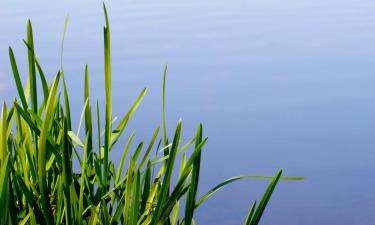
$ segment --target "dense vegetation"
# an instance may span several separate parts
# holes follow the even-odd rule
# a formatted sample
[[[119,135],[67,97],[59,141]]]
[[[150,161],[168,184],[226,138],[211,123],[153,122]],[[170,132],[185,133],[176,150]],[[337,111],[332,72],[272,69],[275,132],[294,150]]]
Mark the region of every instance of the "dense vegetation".
[[[22,84],[13,50],[9,48],[10,60],[15,82],[19,96],[10,107],[3,103],[0,120],[0,224],[111,224],[152,225],[197,224],[193,218],[195,210],[207,199],[225,185],[242,178],[263,178],[272,180],[259,203],[253,203],[244,223],[254,225],[258,223],[274,189],[279,179],[302,179],[297,177],[281,177],[281,170],[273,176],[240,176],[231,178],[216,186],[201,197],[197,197],[202,148],[208,139],[203,136],[202,124],[198,125],[196,136],[182,146],[180,142],[182,122],[178,121],[172,139],[167,137],[165,112],[165,88],[166,68],[164,73],[163,90],[163,107],[162,130],[160,135],[158,126],[149,142],[140,142],[134,151],[129,150],[135,133],[129,135],[126,146],[120,147],[116,145],[123,133],[127,124],[146,93],[147,89],[143,89],[128,111],[119,122],[115,123],[112,115],[111,80],[110,27],[105,9],[104,43],[105,113],[103,122],[99,103],[92,104],[89,93],[89,70],[86,64],[84,79],[84,88],[83,109],[77,132],[73,132],[68,91],[65,82],[63,68],[59,69],[53,81],[49,84],[34,51],[33,33],[30,20],[27,25],[27,37],[25,41],[28,53],[28,80],[26,84]],[[109,155],[112,149],[123,150],[121,159],[114,164]],[[177,154],[182,154],[182,161],[176,162]],[[174,173],[177,179],[172,179]]]

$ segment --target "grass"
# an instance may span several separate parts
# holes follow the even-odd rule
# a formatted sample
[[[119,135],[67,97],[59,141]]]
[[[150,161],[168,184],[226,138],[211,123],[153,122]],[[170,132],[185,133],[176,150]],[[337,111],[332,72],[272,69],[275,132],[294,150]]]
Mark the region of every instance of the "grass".
[[[207,141],[203,134],[203,124],[198,125],[195,137],[183,145],[180,139],[182,120],[178,121],[172,138],[168,139],[166,126],[165,107],[165,88],[167,68],[166,66],[163,79],[162,120],[162,135],[159,134],[160,127],[156,127],[150,142],[139,142],[135,151],[130,151],[130,146],[133,141],[134,133],[130,134],[118,166],[110,158],[110,151],[121,148],[116,144],[122,136],[129,121],[147,92],[146,88],[142,90],[128,111],[118,123],[113,123],[111,92],[111,66],[110,27],[107,11],[104,5],[105,22],[104,31],[104,57],[105,99],[104,131],[102,130],[101,109],[97,100],[93,107],[89,91],[89,70],[86,64],[84,78],[84,104],[78,132],[73,132],[69,100],[69,94],[65,81],[62,64],[52,82],[48,84],[46,77],[35,53],[31,21],[27,22],[27,37],[24,42],[28,50],[28,82],[24,85],[21,80],[14,53],[9,47],[10,62],[19,96],[10,107],[3,103],[0,119],[0,224],[74,224],[81,225],[85,224],[166,225],[184,224],[189,225],[198,223],[193,218],[198,207],[220,189],[237,180],[246,178],[269,179],[270,183],[259,203],[254,202],[244,220],[244,225],[257,225],[279,180],[300,180],[302,177],[281,177],[282,169],[273,176],[256,176],[246,175],[234,177],[224,181],[199,197],[198,193],[202,149]],[[80,134],[82,123],[84,127],[84,134]],[[73,162],[77,162],[75,166],[73,171]],[[156,154],[151,153],[156,150]]]

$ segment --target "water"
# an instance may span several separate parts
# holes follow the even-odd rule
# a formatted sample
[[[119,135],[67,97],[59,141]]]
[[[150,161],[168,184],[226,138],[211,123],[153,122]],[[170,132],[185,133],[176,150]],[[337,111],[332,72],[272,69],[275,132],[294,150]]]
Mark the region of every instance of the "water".
[[[113,86],[114,114],[121,115],[144,85],[149,87],[150,91],[130,126],[135,128],[138,138],[149,138],[154,127],[161,122],[161,82],[164,63],[169,62],[167,101],[168,126],[172,130],[178,118],[183,117],[185,138],[192,137],[198,122],[203,122],[209,141],[204,151],[200,189],[202,193],[220,181],[237,174],[272,174],[283,167],[286,175],[304,175],[307,179],[302,182],[280,182],[262,220],[263,224],[295,225],[336,224],[375,224],[375,179],[373,175],[375,168],[375,55],[375,2],[369,0],[287,1],[248,1],[147,0],[143,1],[112,1],[108,3],[112,32]],[[12,45],[23,74],[27,73],[25,48],[20,40],[25,37],[26,18],[30,17],[33,23],[38,57],[52,80],[60,64],[60,40],[66,13],[70,14],[63,61],[70,90],[76,122],[82,105],[82,87],[84,64],[89,63],[91,78],[91,90],[94,96],[103,99],[103,65],[102,28],[104,21],[101,4],[87,1],[62,3],[42,1],[32,3],[6,0],[0,2],[0,95],[10,101],[15,94],[6,48]],[[200,224],[238,224],[242,222],[252,200],[259,197],[267,184],[263,181],[246,180],[225,188],[198,210],[197,219]]]

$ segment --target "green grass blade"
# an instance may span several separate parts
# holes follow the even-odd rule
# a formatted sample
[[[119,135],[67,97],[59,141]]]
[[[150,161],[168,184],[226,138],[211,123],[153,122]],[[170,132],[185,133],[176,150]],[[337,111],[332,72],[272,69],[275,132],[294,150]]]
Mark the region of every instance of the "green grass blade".
[[[144,212],[146,208],[147,200],[149,196],[151,187],[151,163],[149,160],[148,162],[145,175],[144,177],[144,181],[143,188],[142,197],[140,213],[144,213]]]
[[[215,193],[225,186],[235,181],[242,179],[249,179],[247,178],[254,179],[272,179],[275,177],[273,176],[268,176],[250,175],[239,175],[241,176],[236,176],[226,180],[216,186],[210,190],[200,198],[197,202],[195,207],[197,207],[210,197]],[[305,178],[301,177],[292,177],[286,176],[284,177],[280,177],[280,180],[293,180],[295,181],[302,180]]]
[[[40,135],[40,130],[37,126],[33,121],[31,116],[33,115],[29,112],[25,112],[15,101],[14,105],[17,111],[22,117],[25,121],[33,133],[38,136]],[[48,145],[52,146],[51,147],[50,150],[52,151],[56,158],[57,161],[61,166],[62,162],[62,158],[57,149],[56,143],[54,141],[51,135],[51,134],[48,133],[47,136]]]
[[[67,87],[64,76],[62,73],[63,88],[64,98],[65,114],[65,116],[67,120],[67,128],[69,131],[72,130],[71,124],[71,120],[70,103],[67,88]]]
[[[32,27],[31,22],[32,21],[28,20],[27,25],[27,44],[29,48],[28,49],[28,55],[29,75],[30,86],[31,102],[31,107],[35,114],[36,113],[37,113],[38,108],[37,93],[36,72],[35,63],[35,55],[34,44]]]
[[[114,130],[111,136],[111,147],[117,142],[124,130],[129,120],[132,116],[144,97],[147,92],[147,88],[144,88],[139,95],[136,100],[132,105],[125,116]]]
[[[202,141],[202,125],[201,123],[198,127],[197,131],[196,140],[196,150],[194,151],[199,151],[199,153],[195,160],[194,159],[192,174],[191,182],[191,186],[188,192],[186,201],[185,214],[185,225],[191,225],[195,208],[195,203],[198,186],[199,176],[200,170],[201,152],[201,148],[200,150],[199,145]]]
[[[8,224],[9,211],[8,207],[9,203],[8,196],[9,198],[9,168],[10,170],[9,156],[7,155],[3,158],[1,167],[0,168],[0,207],[1,211],[0,224]]]
[[[63,125],[63,140],[62,149],[63,167],[62,169],[63,187],[65,203],[65,211],[67,215],[66,217],[67,219],[66,223],[71,225],[73,224],[73,220],[71,204],[70,188],[73,181],[73,175],[71,161],[71,148],[69,140],[68,132],[67,125],[68,127],[67,120],[68,119],[65,119]]]
[[[168,196],[167,195],[171,178],[173,168],[180,139],[181,131],[181,120],[179,120],[176,128],[172,146],[171,147],[170,156],[166,163],[166,168],[163,180],[163,184],[158,198],[158,202],[155,211],[154,215],[151,222],[151,225],[155,225],[159,222],[162,212],[164,203],[166,200]]]
[[[113,184],[117,185],[120,179],[123,168],[124,163],[129,149],[131,143],[133,139],[135,134],[134,135],[134,131],[130,136],[123,152],[123,154],[121,158],[118,170],[115,178],[115,183]]]
[[[108,157],[110,147],[112,118],[112,109],[111,86],[111,67],[110,34],[110,30],[108,18],[107,11],[105,4],[103,4],[104,11],[105,15],[106,24],[104,27],[104,64],[105,86],[105,97],[106,101],[105,114],[105,129],[104,152],[104,160],[103,165],[104,163],[103,173],[104,177],[103,182],[104,189],[108,189],[108,183],[107,179],[109,171],[108,166],[109,166]]]
[[[255,211],[256,206],[256,202],[255,200],[251,207],[245,221],[244,225],[250,225],[251,220]]]
[[[277,172],[277,173],[271,181],[261,200],[259,204],[250,223],[250,225],[257,225],[259,222],[265,209],[276,186],[281,176],[282,172],[282,170],[281,170]]]
[[[188,185],[177,188],[173,191],[169,198],[168,198],[163,210],[162,215],[160,218],[160,222],[164,222],[168,220],[169,218],[167,217],[171,214],[172,210],[176,205],[179,199],[181,199],[184,194],[185,196],[186,192],[190,189],[190,184],[188,184]]]
[[[87,145],[88,153],[88,162],[91,166],[93,163],[93,155],[92,151],[93,147],[92,128],[92,116],[89,90],[89,78],[88,65],[86,65],[85,68],[84,88],[84,102],[87,102],[87,106],[85,109],[85,134],[87,135],[88,141],[88,147]],[[90,188],[92,192],[92,187],[90,187]]]
[[[166,109],[165,103],[166,93],[166,77],[168,68],[168,64],[165,64],[163,76],[162,94],[162,115],[163,133],[163,140],[164,146],[167,146],[168,144],[167,135],[166,118],[166,113],[165,109]],[[165,152],[167,153],[168,150],[166,148]]]
[[[149,154],[154,144],[160,129],[159,125],[155,130],[152,137],[150,142],[144,155],[138,167],[141,169],[143,166],[143,165],[149,157]]]
[[[70,131],[68,131],[68,136],[71,138],[74,143],[83,148],[84,146],[85,148],[85,146],[82,141],[74,132]]]
[[[101,208],[102,216],[101,220],[102,224],[107,225],[111,224],[110,223],[110,219],[111,220],[110,214],[108,210],[107,205],[105,202],[105,200],[102,200],[102,206]]]
[[[69,19],[69,14],[67,14],[65,20],[64,24],[64,28],[62,36],[61,45],[60,60],[60,70],[63,71],[63,56],[64,44],[67,28],[68,23]]]
[[[17,174],[15,174],[15,177],[16,185],[21,189],[24,196],[29,205],[33,208],[38,224],[44,225],[47,224],[45,220],[45,219],[36,199],[34,199],[33,194],[27,187],[22,178]]]
[[[86,170],[87,162],[87,157],[88,151],[87,147],[88,137],[86,140],[86,144],[84,150],[83,160],[81,164],[82,172],[81,171],[80,187],[79,198],[78,217],[79,217],[78,220],[79,225],[82,225],[83,223],[82,219],[83,213],[84,200],[85,182],[87,179],[87,173],[86,175],[87,168]]]
[[[24,94],[24,90],[20,77],[16,61],[13,51],[9,46],[9,55],[14,78],[19,96],[23,107],[26,111],[28,108],[28,106],[25,95]]]
[[[20,221],[19,225],[26,225],[30,217],[33,212],[32,208],[25,217]]]
[[[1,113],[0,118],[0,166],[3,164],[6,157],[8,153],[7,150],[7,130],[8,126],[7,121],[7,107],[5,101],[3,104]]]
[[[132,188],[134,180],[134,171],[136,162],[133,156],[130,160],[129,166],[127,172],[127,180],[125,190],[124,189],[125,195],[124,220],[124,225],[128,225],[130,222],[131,209],[130,208],[131,204],[131,200]]]
[[[32,132],[36,133],[36,135],[40,135],[40,130],[38,126],[34,123],[29,112],[28,111],[23,109],[17,102],[14,102],[14,105],[17,111],[25,121],[28,125]]]
[[[91,225],[95,225],[100,224],[99,221],[99,213],[101,206],[100,202],[94,209],[91,210],[93,211],[89,220],[89,223],[87,224]]]
[[[140,174],[139,169],[135,174],[135,179],[133,183],[132,192],[132,201],[131,208],[130,221],[130,225],[137,225],[138,218],[139,214],[139,209],[140,203],[139,205],[140,195],[140,191],[141,193],[140,186]]]
[[[114,214],[112,218],[111,219],[111,224],[114,225],[118,224],[122,215],[123,215],[123,211],[125,207],[125,200],[126,192],[124,192],[118,203],[118,206],[117,206]]]
[[[52,118],[55,111],[54,106],[56,95],[58,84],[60,77],[60,72],[56,77],[52,85],[47,102],[45,115],[39,141],[38,164],[38,174],[39,186],[41,198],[42,211],[46,220],[48,225],[54,224],[54,220],[52,215],[51,208],[47,191],[48,189],[46,181],[46,165],[47,143],[47,137],[49,133],[49,129],[51,125]]]
[[[36,64],[41,80],[43,92],[44,100],[46,101],[48,98],[49,93],[49,89],[47,81],[44,73],[37,59],[35,60]]]
[[[97,99],[96,106],[96,111],[97,127],[98,143],[98,152],[100,152],[100,149],[102,145],[101,144],[101,125],[100,121],[101,123],[100,116],[100,109],[98,100]]]

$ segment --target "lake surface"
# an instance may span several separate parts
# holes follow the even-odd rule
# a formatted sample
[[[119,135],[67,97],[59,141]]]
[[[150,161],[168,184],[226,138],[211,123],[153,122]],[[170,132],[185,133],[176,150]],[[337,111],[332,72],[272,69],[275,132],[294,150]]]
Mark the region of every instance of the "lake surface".
[[[169,65],[167,85],[167,107],[168,127],[172,131],[178,118],[183,117],[184,137],[191,138],[198,122],[203,122],[205,133],[209,140],[204,151],[200,189],[202,193],[222,180],[238,174],[272,174],[282,167],[286,175],[303,175],[307,180],[300,182],[281,182],[272,198],[261,224],[296,225],[375,224],[375,61],[375,2],[368,0],[318,0],[254,1],[189,0],[175,1],[169,0],[147,1],[108,1],[111,26],[113,70],[114,115],[122,115],[145,85],[150,91],[130,125],[139,139],[150,138],[153,128],[161,122],[161,88],[163,67],[167,61]],[[8,45],[13,46],[22,74],[27,74],[26,50],[22,42],[26,32],[26,20],[29,16],[33,23],[37,55],[51,80],[60,66],[60,44],[65,16],[69,12],[70,19],[65,42],[64,62],[76,123],[81,109],[84,65],[88,62],[91,76],[91,92],[102,101],[104,95],[102,31],[104,22],[101,3],[90,1],[73,2],[21,1],[2,0],[0,6],[0,97],[9,101],[16,95],[8,58]],[[241,224],[252,201],[259,198],[267,185],[265,181],[245,180],[225,188],[198,209],[197,218],[198,224]]]

